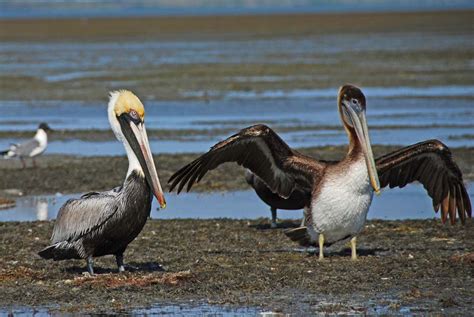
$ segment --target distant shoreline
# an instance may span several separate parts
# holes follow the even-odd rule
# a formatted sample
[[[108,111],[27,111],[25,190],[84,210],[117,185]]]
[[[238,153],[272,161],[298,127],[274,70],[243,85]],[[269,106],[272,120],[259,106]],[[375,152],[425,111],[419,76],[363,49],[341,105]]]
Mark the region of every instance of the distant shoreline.
[[[409,13],[474,10],[474,4],[466,0],[462,3],[451,3],[443,1],[425,1],[420,1],[409,3],[401,3],[390,1],[366,2],[361,1],[350,3],[343,1],[330,1],[313,4],[285,5],[284,3],[268,5],[240,3],[234,1],[233,4],[212,5],[208,2],[199,4],[199,0],[189,5],[169,5],[143,1],[136,1],[132,3],[104,3],[100,1],[70,2],[59,3],[54,1],[48,0],[43,1],[39,4],[34,2],[20,4],[7,0],[2,3],[2,9],[0,13],[0,19],[40,19],[63,18],[69,19],[74,18],[133,18],[156,17],[193,17],[198,16],[202,17],[225,16],[271,15],[318,14],[390,13],[405,12]]]
[[[126,156],[95,156],[91,157],[58,155],[45,155],[37,158],[37,168],[21,169],[21,163],[16,160],[0,160],[0,196],[4,190],[13,188],[18,189],[28,195],[63,193],[73,193],[90,191],[92,184],[94,190],[107,190],[123,182],[124,173],[127,169],[128,163]],[[211,172],[193,188],[194,192],[230,191],[248,189],[248,185],[243,177],[244,173],[243,169],[231,164],[226,164]],[[163,154],[155,155],[155,160],[158,164],[160,178],[164,184],[174,172],[197,157],[201,153],[180,153],[176,154]],[[451,148],[453,156],[460,168],[466,181],[474,181],[474,148]],[[304,148],[298,150],[317,159],[332,160],[340,160],[345,154],[348,148],[344,146],[331,146]],[[376,157],[400,148],[400,146],[393,146],[373,145],[373,150]],[[41,188],[37,184],[42,184]]]
[[[474,10],[454,10],[448,11],[401,12],[390,12],[362,13],[358,12],[342,13],[314,13],[251,15],[206,16],[114,17],[106,18],[60,18],[0,19],[0,41],[83,40],[95,41],[99,40],[133,38],[139,39],[150,38],[196,38],[217,37],[234,38],[251,36],[262,37],[285,36],[308,34],[361,33],[374,31],[383,32],[426,31],[472,30],[472,21],[474,17]]]

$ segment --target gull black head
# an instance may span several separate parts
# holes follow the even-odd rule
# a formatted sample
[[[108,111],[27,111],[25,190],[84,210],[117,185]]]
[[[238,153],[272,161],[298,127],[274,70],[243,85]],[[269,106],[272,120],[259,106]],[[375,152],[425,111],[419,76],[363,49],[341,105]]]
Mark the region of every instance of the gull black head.
[[[45,131],[45,132],[49,132],[53,131],[49,126],[48,124],[43,122],[42,124],[41,122],[38,128],[39,129],[41,129]]]

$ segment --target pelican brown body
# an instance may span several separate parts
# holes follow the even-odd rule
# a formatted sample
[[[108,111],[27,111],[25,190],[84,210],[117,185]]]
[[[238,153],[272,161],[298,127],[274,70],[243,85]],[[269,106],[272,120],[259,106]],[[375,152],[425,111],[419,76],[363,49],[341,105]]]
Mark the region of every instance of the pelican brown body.
[[[61,208],[55,223],[51,240],[52,244],[39,252],[40,256],[47,259],[61,260],[87,258],[88,270],[93,275],[93,257],[115,254],[119,271],[124,271],[123,254],[129,243],[135,239],[143,228],[150,214],[153,193],[163,209],[165,202],[150,149],[144,123],[144,108],[139,99],[132,93],[128,91],[120,91],[111,93],[108,111],[110,124],[117,138],[124,143],[129,162],[129,168],[123,185],[109,191],[101,192],[90,192],[77,199],[68,200]]]
[[[452,158],[449,149],[438,140],[430,140],[418,143],[388,154],[374,160],[365,116],[366,106],[365,96],[359,88],[351,85],[346,85],[340,88],[338,96],[338,107],[342,122],[349,138],[349,147],[346,157],[339,161],[320,161],[304,155],[290,148],[275,132],[265,125],[257,125],[246,128],[225,140],[216,144],[206,153],[176,172],[169,180],[171,191],[177,186],[178,193],[187,185],[187,191],[209,171],[226,162],[234,162],[245,167],[262,180],[270,191],[283,199],[288,199],[296,190],[303,193],[304,200],[297,202],[291,201],[291,207],[305,206],[305,225],[299,228],[289,230],[285,233],[293,240],[305,245],[312,244],[319,244],[320,258],[323,258],[323,246],[342,240],[351,238],[352,257],[356,259],[356,237],[363,229],[374,192],[378,193],[382,187],[403,187],[409,183],[417,181],[423,184],[432,200],[436,211],[441,207],[443,223],[449,217],[454,224],[456,220],[456,211],[463,224],[467,217],[471,217],[471,204],[464,185],[461,172]]]

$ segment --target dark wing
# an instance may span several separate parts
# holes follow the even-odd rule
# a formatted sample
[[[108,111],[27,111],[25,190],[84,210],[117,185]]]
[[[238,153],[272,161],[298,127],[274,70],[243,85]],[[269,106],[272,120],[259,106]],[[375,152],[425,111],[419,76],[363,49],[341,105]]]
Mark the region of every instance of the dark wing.
[[[385,187],[389,184],[390,188],[398,187],[402,188],[407,184],[416,181],[421,182],[433,201],[433,207],[437,213],[441,206],[442,215],[442,222],[446,222],[448,215],[453,225],[456,221],[456,210],[463,224],[467,216],[471,217],[471,203],[463,182],[462,174],[459,168],[452,158],[451,153],[447,146],[437,140],[428,140],[401,149],[376,159],[376,163],[381,187]]]
[[[111,217],[115,214],[120,204],[118,197],[119,193],[112,190],[100,193],[94,192],[88,193],[84,195],[79,199],[70,199],[60,209],[55,223],[51,240],[53,244],[64,241],[74,241],[86,234],[98,229]]]
[[[34,150],[39,147],[39,143],[36,139],[32,139],[28,141],[18,145],[14,148],[11,149],[17,157],[18,156],[22,157],[26,156],[29,156],[33,151]]]
[[[284,198],[288,198],[295,188],[311,191],[314,178],[324,166],[316,161],[303,156],[290,148],[275,132],[265,125],[255,125],[244,129],[238,133],[214,145],[209,151],[181,169],[171,176],[169,180],[171,192],[178,185],[178,194],[186,184],[188,192],[195,182],[199,182],[207,172],[226,162],[234,162],[247,168],[263,180],[270,190]]]

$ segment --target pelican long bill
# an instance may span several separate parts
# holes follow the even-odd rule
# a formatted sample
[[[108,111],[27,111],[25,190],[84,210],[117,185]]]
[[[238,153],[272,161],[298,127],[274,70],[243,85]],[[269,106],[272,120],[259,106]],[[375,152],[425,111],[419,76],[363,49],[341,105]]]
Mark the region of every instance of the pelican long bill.
[[[166,203],[155,165],[149,143],[144,123],[133,119],[126,115],[119,119],[123,132],[139,161],[145,175],[145,177],[159,203],[161,208],[166,208]]]
[[[354,106],[348,103],[343,102],[344,108],[347,112],[353,124],[358,138],[361,144],[365,156],[370,182],[376,194],[380,194],[380,184],[379,179],[374,157],[373,156],[371,145],[365,113],[363,109],[357,105]]]

